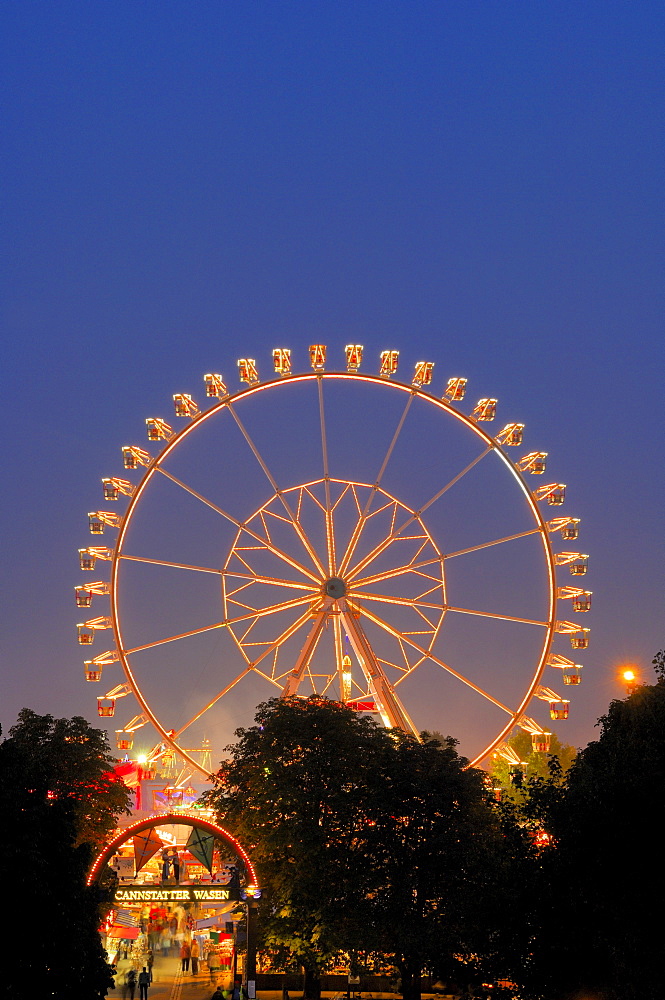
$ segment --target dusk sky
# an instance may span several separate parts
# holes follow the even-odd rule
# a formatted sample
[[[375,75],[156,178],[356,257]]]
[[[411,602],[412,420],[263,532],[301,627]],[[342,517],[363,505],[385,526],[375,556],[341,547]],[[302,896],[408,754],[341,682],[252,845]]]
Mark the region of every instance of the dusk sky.
[[[221,371],[235,392],[239,387],[236,358],[255,358],[262,378],[270,375],[272,348],[289,347],[297,370],[309,370],[308,345],[327,344],[332,368],[344,369],[344,345],[365,345],[364,371],[376,375],[380,350],[399,350],[402,379],[420,359],[435,362],[432,392],[440,397],[449,376],[468,378],[468,409],[482,396],[500,400],[494,434],[509,419],[525,423],[525,447],[549,452],[546,480],[568,484],[565,513],[581,518],[579,550],[591,556],[584,585],[594,592],[582,685],[573,693],[570,719],[554,726],[559,738],[580,747],[597,737],[596,720],[622,691],[617,669],[630,662],[652,683],[651,658],[665,643],[663,592],[663,310],[665,7],[656,2],[356,2],[35,2],[2,4],[2,221],[3,469],[2,726],[5,733],[23,707],[58,716],[83,715],[97,726],[96,697],[124,678],[108,669],[101,686],[85,683],[73,588],[82,581],[77,550],[92,543],[86,513],[104,508],[100,478],[124,475],[121,445],[146,447],[145,417],[161,416],[173,423],[172,393],[185,392],[204,402],[202,374]],[[276,458],[301,454],[297,426],[308,418],[279,407],[262,410]],[[161,668],[156,656],[152,681],[174,719],[197,678]],[[229,453],[220,463],[221,484],[231,498],[249,495],[252,477]],[[425,441],[402,485],[435,482],[437,469]],[[228,729],[252,722],[252,706],[274,692],[258,687],[226,723]],[[463,741],[484,739],[484,716],[462,721]],[[494,513],[489,503],[472,511],[482,538]],[[128,698],[118,706],[111,731],[139,710]],[[366,478],[373,482],[381,446],[369,444]],[[382,416],[373,409],[367,425],[380,432]],[[415,700],[437,705],[424,686]],[[361,402],[356,416],[360,438],[365,424]]]

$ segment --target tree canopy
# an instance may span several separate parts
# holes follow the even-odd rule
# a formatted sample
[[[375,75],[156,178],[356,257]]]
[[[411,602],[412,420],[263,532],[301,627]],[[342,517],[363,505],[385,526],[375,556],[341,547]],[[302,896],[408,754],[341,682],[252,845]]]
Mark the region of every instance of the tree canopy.
[[[216,788],[205,796],[221,820],[251,847],[267,891],[260,904],[264,944],[288,950],[310,973],[309,994],[316,995],[315,979],[332,955],[357,948],[389,954],[401,970],[404,996],[418,996],[423,966],[439,974],[476,977],[490,945],[490,932],[499,916],[496,898],[504,840],[496,817],[486,800],[482,776],[457,755],[454,740],[425,735],[422,742],[395,730],[388,731],[336,702],[316,697],[273,700],[258,707],[255,726],[237,731],[238,742],[227,749],[231,756],[218,771]],[[477,919],[480,906],[485,906],[482,922]]]
[[[334,954],[348,946],[354,930],[362,924],[363,884],[367,876],[364,860],[367,829],[378,806],[375,770],[391,747],[385,733],[366,719],[360,719],[338,703],[296,699],[274,700],[258,707],[255,726],[237,731],[239,742],[229,749],[233,755],[219,770],[216,789],[206,796],[222,822],[252,848],[252,855],[269,890],[261,906],[261,923],[265,944],[278,950],[285,949],[315,975]]]
[[[487,798],[484,773],[468,767],[468,762],[457,754],[454,740],[423,733],[421,743],[407,737],[396,739],[387,774],[389,789],[384,808],[377,820],[374,850],[377,858],[377,892],[374,900],[383,951],[392,952],[400,970],[404,997],[419,995],[421,970],[426,968],[439,978],[468,987],[507,972],[514,957],[510,944],[511,922],[508,918],[514,886],[512,849]]]
[[[24,1000],[26,988],[58,998],[75,995],[83,1000],[104,997],[111,978],[98,934],[99,910],[97,891],[84,885],[94,854],[115,827],[119,815],[129,811],[127,788],[114,774],[105,732],[91,728],[83,718],[57,719],[24,709],[0,747],[0,808],[3,818],[0,842],[4,884],[17,887],[16,907],[22,926],[41,925],[44,932],[31,936],[29,946],[14,950],[4,975],[4,990],[8,1000]]]
[[[526,808],[540,812],[552,840],[543,852],[531,887],[537,904],[529,915],[534,937],[528,978],[534,994],[549,998],[578,997],[586,992],[614,1000],[655,1000],[662,996],[661,932],[649,899],[651,887],[659,882],[660,835],[665,818],[662,790],[665,778],[665,678],[654,685],[641,685],[628,698],[611,702],[607,714],[600,719],[600,737],[580,751],[563,784],[545,779],[535,782]]]

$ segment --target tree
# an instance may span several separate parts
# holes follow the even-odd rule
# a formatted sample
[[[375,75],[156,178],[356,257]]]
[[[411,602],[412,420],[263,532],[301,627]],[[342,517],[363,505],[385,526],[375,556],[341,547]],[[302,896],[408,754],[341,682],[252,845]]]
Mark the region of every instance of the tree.
[[[510,967],[510,918],[514,857],[512,848],[486,795],[484,773],[468,767],[468,762],[457,754],[454,740],[423,733],[422,743],[406,737],[397,740],[390,764],[387,801],[376,831],[376,852],[381,859],[379,888],[376,899],[385,949],[395,951],[405,1000],[420,996],[421,973],[425,967],[441,978],[471,987],[496,974],[505,975]]]
[[[551,759],[557,759],[559,766],[558,773],[562,780],[576,757],[577,750],[570,745],[561,742],[555,734],[551,734],[550,753],[544,753],[533,750],[531,735],[521,730],[508,740],[508,744],[515,752],[522,763],[527,764],[524,778],[516,781],[511,773],[511,765],[497,754],[493,759],[489,771],[492,777],[502,790],[502,797],[518,801],[524,800],[525,783],[534,779],[549,779],[552,773],[550,766]]]
[[[368,719],[362,719],[340,704],[313,697],[309,699],[274,699],[257,707],[256,726],[236,731],[240,741],[228,749],[233,755],[219,770],[215,789],[204,796],[222,822],[250,847],[267,890],[260,904],[263,943],[277,952],[288,951],[305,968],[307,996],[316,996],[320,991],[320,973],[332,956],[352,945],[367,915],[366,892],[367,871],[363,866],[364,834],[377,807],[378,785],[376,778],[391,744],[386,733]]]
[[[0,747],[0,808],[3,818],[0,846],[4,884],[16,886],[19,921],[23,926],[40,924],[41,932],[32,936],[28,947],[16,949],[5,973],[4,991],[8,1000],[24,1000],[28,988],[60,999],[75,994],[83,1000],[104,997],[112,980],[99,938],[99,902],[97,890],[84,884],[95,853],[114,828],[119,814],[129,811],[127,789],[114,773],[105,733],[92,729],[83,718],[55,719],[24,709]]]
[[[649,898],[658,882],[660,843],[665,816],[662,790],[665,778],[665,679],[653,685],[642,685],[626,699],[613,701],[600,721],[601,736],[581,751],[571,768],[562,792],[550,790],[548,826],[553,839],[551,848],[543,854],[538,894],[539,914],[534,916],[535,933],[531,981],[543,997],[577,996],[582,989],[615,1000],[654,1000],[662,996],[661,932]]]
[[[320,992],[320,972],[334,954],[359,948],[391,955],[400,967],[405,998],[419,997],[422,967],[474,978],[483,964],[476,956],[497,950],[490,933],[501,923],[496,889],[502,880],[497,873],[504,842],[497,818],[486,801],[482,776],[457,755],[453,741],[425,735],[422,743],[396,730],[388,731],[337,703],[316,697],[273,700],[258,707],[255,726],[237,731],[239,742],[228,749],[232,757],[221,766],[215,789],[205,796],[222,822],[251,847],[267,891],[260,904],[264,944],[288,950],[306,968],[305,995],[313,998]]]

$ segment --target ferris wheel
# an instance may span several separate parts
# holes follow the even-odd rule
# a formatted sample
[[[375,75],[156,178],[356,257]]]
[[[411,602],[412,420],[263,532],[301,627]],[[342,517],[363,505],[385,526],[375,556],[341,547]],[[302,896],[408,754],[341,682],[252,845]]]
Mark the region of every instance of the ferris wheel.
[[[455,736],[474,765],[496,752],[512,761],[508,738],[516,725],[532,734],[534,749],[548,750],[550,731],[528,712],[533,698],[548,704],[550,721],[565,720],[570,702],[551,686],[580,684],[582,666],[553,647],[566,634],[574,651],[587,647],[590,629],[557,615],[558,602],[567,601],[575,614],[590,610],[591,592],[579,586],[556,585],[556,567],[565,567],[577,583],[587,572],[588,555],[575,551],[554,552],[551,540],[575,541],[579,532],[579,518],[547,515],[565,502],[566,485],[556,481],[531,487],[547,470],[547,452],[520,452],[525,425],[511,420],[492,436],[484,427],[496,419],[498,400],[485,396],[463,410],[467,379],[449,376],[436,394],[432,362],[417,362],[404,382],[398,378],[399,352],[382,351],[375,374],[361,370],[363,346],[347,345],[340,368],[330,368],[326,345],[311,345],[306,371],[294,371],[289,349],[274,350],[271,376],[262,382],[255,359],[238,359],[239,390],[231,390],[220,373],[204,375],[207,409],[183,392],[173,396],[176,417],[186,421],[178,431],[162,417],[146,419],[148,442],[159,446],[154,454],[135,444],[122,447],[124,469],[141,474],[137,482],[115,477],[102,479],[104,501],[127,499],[127,511],[97,510],[88,515],[92,535],[116,529],[116,543],[79,549],[80,569],[93,572],[99,562],[110,564],[110,578],[75,587],[77,606],[87,608],[101,595],[110,597],[110,612],[77,625],[79,644],[91,647],[98,633],[112,632],[112,647],[85,661],[86,679],[96,682],[118,663],[125,677],[97,701],[100,716],[113,716],[118,698],[133,694],[141,711],[117,731],[120,749],[131,747],[134,732],[151,722],[163,743],[201,773],[210,773],[191,745],[222,747],[266,697],[322,695],[417,736],[425,729]]]

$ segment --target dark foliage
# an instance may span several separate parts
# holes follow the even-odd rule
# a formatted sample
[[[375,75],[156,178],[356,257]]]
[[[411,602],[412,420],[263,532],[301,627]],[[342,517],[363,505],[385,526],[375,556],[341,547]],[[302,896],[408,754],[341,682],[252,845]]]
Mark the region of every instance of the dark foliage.
[[[232,756],[219,770],[217,788],[206,796],[221,820],[251,847],[268,891],[260,904],[264,945],[293,955],[309,972],[308,993],[316,996],[316,977],[335,953],[360,949],[389,955],[400,967],[404,996],[419,996],[421,970],[425,967],[441,975],[475,981],[497,963],[503,918],[499,896],[509,883],[507,844],[496,815],[486,801],[482,776],[457,755],[454,741],[426,735],[421,743],[397,731],[388,731],[337,703],[318,698],[274,700],[258,707],[255,727],[238,730],[239,742],[228,749]]]
[[[287,953],[316,976],[332,956],[352,943],[369,916],[365,905],[367,870],[364,865],[367,828],[377,807],[378,787],[372,779],[380,759],[391,750],[387,733],[334,702],[296,699],[274,700],[258,707],[255,726],[237,731],[239,742],[229,749],[234,756],[219,769],[217,789],[205,796],[221,820],[249,846],[268,890],[260,906],[263,944],[282,956]]]
[[[657,919],[657,868],[665,811],[662,793],[665,776],[665,679],[653,686],[641,686],[624,701],[613,701],[601,721],[601,737],[582,750],[570,770],[564,788],[555,781],[535,784],[530,806],[532,821],[538,814],[553,838],[551,846],[542,851],[533,882],[533,897],[539,901],[530,918],[535,935],[527,976],[532,995],[558,999],[588,995],[616,1000],[658,1000],[663,996],[661,928]]]
[[[0,747],[0,809],[3,819],[0,835],[1,883],[12,890],[11,900],[17,927],[38,929],[22,938],[21,947],[11,948],[11,959],[3,973],[3,995],[10,1000],[22,1000],[31,994],[95,1000],[105,996],[111,978],[99,937],[99,901],[96,888],[86,888],[85,879],[95,853],[114,828],[119,815],[128,809],[127,790],[113,773],[105,733],[92,729],[83,718],[56,720],[24,709]]]
[[[486,797],[483,773],[467,767],[468,762],[457,754],[454,740],[424,733],[421,744],[409,738],[396,741],[387,774],[391,788],[387,807],[379,818],[374,853],[380,860],[376,906],[383,947],[395,954],[402,978],[402,991],[405,997],[420,995],[420,973],[426,968],[445,981],[471,988],[484,980],[506,975],[518,958],[516,929],[509,916],[515,887],[516,848],[522,849],[520,834],[511,843]]]

